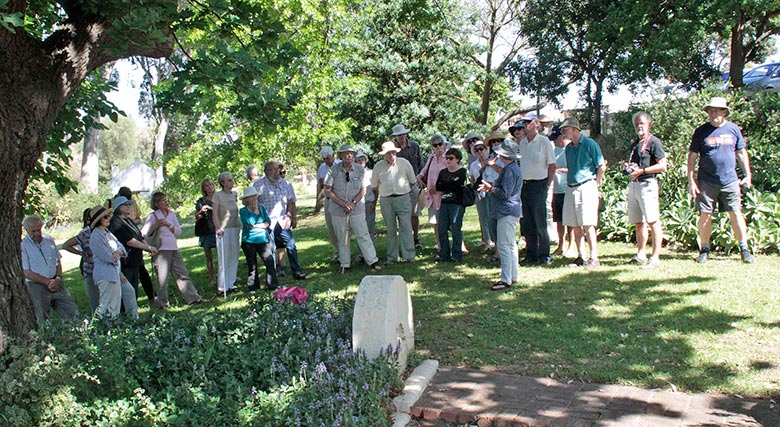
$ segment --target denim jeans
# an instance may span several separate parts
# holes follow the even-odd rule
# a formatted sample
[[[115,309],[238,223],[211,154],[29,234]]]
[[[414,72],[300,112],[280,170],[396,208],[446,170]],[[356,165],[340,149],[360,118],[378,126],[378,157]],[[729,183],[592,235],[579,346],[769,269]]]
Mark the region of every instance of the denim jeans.
[[[439,260],[445,261],[450,260],[460,261],[462,258],[462,243],[463,239],[462,232],[462,224],[464,209],[463,205],[452,203],[442,203],[438,213],[437,224],[437,230],[440,244],[439,255]],[[450,246],[448,235],[448,231],[452,231],[452,246]]]

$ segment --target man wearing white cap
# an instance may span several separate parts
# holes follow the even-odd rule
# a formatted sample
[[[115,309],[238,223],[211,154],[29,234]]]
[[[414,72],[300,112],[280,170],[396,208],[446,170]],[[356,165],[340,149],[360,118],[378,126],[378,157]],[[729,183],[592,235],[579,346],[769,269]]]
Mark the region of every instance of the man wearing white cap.
[[[416,181],[416,175],[412,167],[406,159],[397,157],[398,149],[391,140],[382,144],[382,148],[379,154],[384,159],[376,163],[373,171],[371,183],[379,199],[381,212],[387,228],[387,262],[395,262],[399,261],[399,249],[398,238],[400,233],[400,254],[407,261],[414,262],[415,252],[411,219],[411,202],[408,196]]]
[[[550,265],[551,260],[550,251],[550,242],[547,224],[547,197],[549,188],[555,175],[556,163],[553,143],[544,135],[538,133],[539,123],[536,113],[527,113],[522,120],[525,125],[526,137],[519,142],[520,163],[523,176],[523,184],[521,193],[523,213],[521,221],[521,230],[526,242],[526,254],[522,264],[528,266],[538,264],[546,266]]]
[[[696,205],[700,215],[698,222],[700,249],[696,262],[703,263],[708,260],[710,249],[709,245],[712,229],[712,216],[716,205],[723,211],[728,212],[735,237],[738,241],[742,260],[746,263],[753,263],[755,260],[747,245],[747,227],[741,211],[741,196],[742,188],[747,189],[752,186],[752,176],[745,141],[738,126],[726,119],[729,113],[726,99],[721,97],[713,97],[704,109],[708,116],[708,122],[695,130],[690,144],[687,164],[688,182],[688,191],[696,200]],[[737,161],[745,175],[741,181],[736,171]],[[698,159],[698,173],[694,173]]]
[[[582,135],[579,121],[573,117],[569,117],[560,125],[564,138],[572,142],[565,147],[565,153],[568,170],[567,175],[567,186],[564,202],[563,221],[565,225],[573,228],[579,257],[574,261],[574,266],[584,266],[589,269],[594,269],[600,266],[598,256],[596,234],[595,228],[598,222],[598,208],[599,202],[598,191],[606,166],[599,145],[592,139]],[[583,235],[587,234],[587,239],[590,251],[590,258],[585,263]]]
[[[339,245],[338,249],[341,272],[346,272],[350,267],[350,230],[354,235],[363,259],[373,270],[378,271],[382,269],[378,261],[372,239],[369,234],[365,219],[365,204],[364,200],[365,188],[363,179],[364,169],[358,164],[354,163],[355,150],[351,145],[345,144],[337,151],[342,163],[335,165],[329,169],[324,182],[324,190],[326,195],[330,200],[326,208],[330,211],[334,228],[337,234]]]
[[[405,159],[409,162],[413,169],[415,176],[419,175],[424,166],[424,161],[418,144],[407,137],[410,131],[401,124],[396,124],[392,129],[391,136],[395,137],[395,144],[398,149],[397,157]],[[417,249],[422,249],[418,236],[419,226],[419,218],[418,197],[420,189],[415,181],[409,194],[411,205],[411,221],[413,232],[414,244]]]

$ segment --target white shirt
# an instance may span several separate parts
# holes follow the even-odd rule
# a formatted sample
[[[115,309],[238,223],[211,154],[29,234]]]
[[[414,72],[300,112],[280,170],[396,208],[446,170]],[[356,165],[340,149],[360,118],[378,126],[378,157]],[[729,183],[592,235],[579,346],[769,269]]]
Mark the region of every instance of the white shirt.
[[[548,173],[548,165],[557,163],[554,152],[554,144],[545,136],[541,134],[537,134],[531,141],[523,140],[519,143],[518,152],[521,156],[519,160],[522,172],[522,176],[524,180],[534,180],[547,179]]]

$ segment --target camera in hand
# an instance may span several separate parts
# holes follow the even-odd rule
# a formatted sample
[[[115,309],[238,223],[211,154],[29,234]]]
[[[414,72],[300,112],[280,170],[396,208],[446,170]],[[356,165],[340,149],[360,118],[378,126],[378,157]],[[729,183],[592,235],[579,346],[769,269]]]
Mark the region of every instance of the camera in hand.
[[[638,164],[637,164],[633,162],[628,162],[624,164],[623,173],[628,176],[632,174],[634,172],[641,169]]]

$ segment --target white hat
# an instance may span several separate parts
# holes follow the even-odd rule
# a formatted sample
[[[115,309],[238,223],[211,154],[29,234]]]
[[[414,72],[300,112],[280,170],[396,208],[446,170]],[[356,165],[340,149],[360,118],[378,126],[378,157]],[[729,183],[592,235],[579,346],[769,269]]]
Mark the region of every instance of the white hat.
[[[400,151],[391,140],[383,143],[381,147],[383,149],[378,154],[383,156],[387,153],[391,151],[396,152]]]
[[[405,128],[404,125],[400,124],[395,124],[397,125],[393,126],[391,136],[395,136],[407,134],[411,131],[410,130]]]
[[[252,196],[257,197],[258,193],[257,189],[253,186],[250,185],[244,189],[243,194],[241,198],[242,200],[247,198],[254,197]]]
[[[707,112],[708,108],[712,107],[715,108],[727,109],[727,114],[731,112],[727,104],[727,100],[723,97],[713,97],[708,104],[704,107],[704,111]]]

